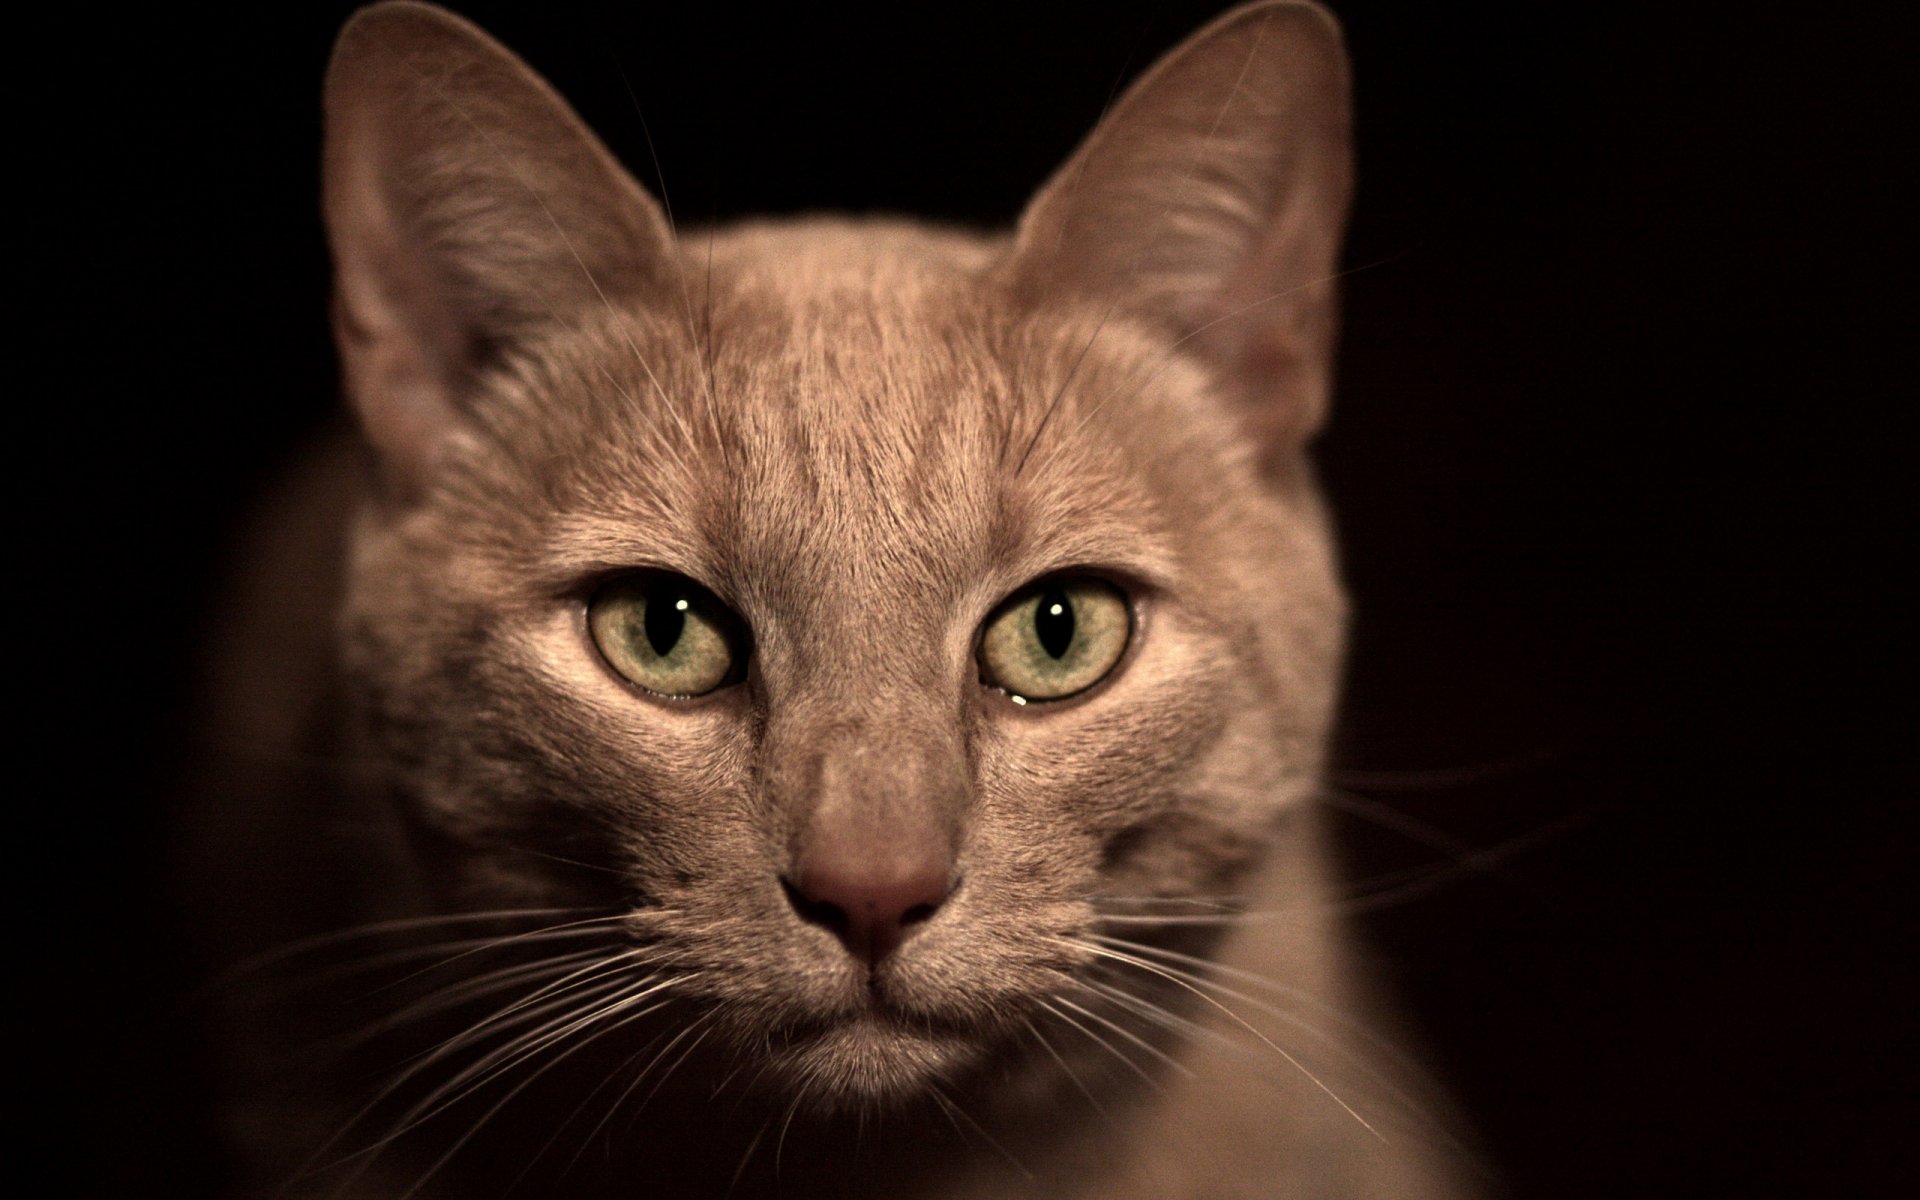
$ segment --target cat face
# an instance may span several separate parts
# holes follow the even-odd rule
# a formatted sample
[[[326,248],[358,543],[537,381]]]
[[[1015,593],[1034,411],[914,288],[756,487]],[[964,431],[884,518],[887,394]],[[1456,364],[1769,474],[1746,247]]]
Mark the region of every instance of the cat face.
[[[525,66],[456,18],[411,4],[370,9],[344,33],[329,81],[328,217],[339,270],[337,318],[349,393],[381,462],[383,486],[356,531],[345,625],[347,675],[433,878],[470,904],[608,904],[653,968],[772,1080],[837,1103],[884,1101],[994,1057],[1041,1002],[1071,987],[1104,904],[1225,893],[1316,778],[1334,691],[1342,618],[1326,525],[1300,451],[1326,395],[1333,255],[1346,193],[1344,79],[1336,36],[1318,10],[1280,3],[1231,13],[1151,72],[1035,201],[1013,239],[981,239],[900,223],[802,221],[672,237],[649,200]]]

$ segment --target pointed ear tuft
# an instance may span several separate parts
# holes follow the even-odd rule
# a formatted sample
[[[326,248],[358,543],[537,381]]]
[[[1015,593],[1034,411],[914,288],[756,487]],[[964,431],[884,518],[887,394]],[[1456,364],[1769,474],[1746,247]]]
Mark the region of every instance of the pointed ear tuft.
[[[324,210],[336,270],[335,321],[347,394],[393,485],[402,495],[417,491],[460,415],[476,369],[532,331],[565,322],[591,306],[629,302],[660,294],[672,247],[658,208],[549,86],[516,57],[466,21],[426,4],[391,1],[360,10],[341,32],[325,82]]]
[[[1034,199],[1020,223],[1012,256],[1016,290],[1032,305],[1074,295],[1158,325],[1189,351],[1213,363],[1271,464],[1296,452],[1323,418],[1330,388],[1336,317],[1336,264],[1351,185],[1348,70],[1338,26],[1324,10],[1302,0],[1269,0],[1230,11],[1171,52],[1131,87],[1076,153]]]

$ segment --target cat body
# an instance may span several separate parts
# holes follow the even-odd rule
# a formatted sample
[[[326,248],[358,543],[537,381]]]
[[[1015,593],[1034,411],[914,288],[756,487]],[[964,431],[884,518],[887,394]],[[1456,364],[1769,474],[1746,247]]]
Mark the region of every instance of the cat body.
[[[254,1188],[288,1180],[317,1194],[779,1196],[1455,1196],[1466,1178],[1403,1067],[1380,1047],[1337,920],[1313,806],[1337,690],[1345,611],[1327,519],[1303,451],[1328,397],[1337,244],[1348,191],[1345,63],[1332,21],[1310,5],[1266,2],[1228,13],[1139,81],[1005,238],[899,222],[804,219],[674,235],[662,213],[528,68],[456,17],[412,3],[366,9],[344,32],[328,81],[327,205],[345,386],[375,465],[355,474],[344,441],[320,452],[267,524],[219,698],[238,740],[267,751],[209,791],[248,811],[205,818],[227,861],[205,883],[252,896],[233,947],[368,922],[441,936],[447,952],[389,991],[367,1055],[388,1065],[372,1099],[321,1071],[235,1109]],[[993,639],[1031,637],[1037,595],[1078,639],[1039,667],[1065,671],[1098,633],[1113,642],[1107,665],[1056,697],[1009,679]],[[236,1074],[287,1078],[309,1018],[244,1016],[228,1046]],[[716,665],[708,687],[660,691],[643,671],[681,670],[696,628]]]

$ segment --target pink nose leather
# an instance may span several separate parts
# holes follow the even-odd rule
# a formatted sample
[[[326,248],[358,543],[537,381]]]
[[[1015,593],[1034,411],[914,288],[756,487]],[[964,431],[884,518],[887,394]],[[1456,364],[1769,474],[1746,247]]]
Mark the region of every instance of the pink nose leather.
[[[950,859],[944,851],[928,846],[926,852],[882,855],[863,854],[845,843],[823,838],[803,853],[791,880],[783,880],[790,902],[803,919],[832,931],[855,958],[874,968],[896,950],[917,925],[929,919],[950,894]]]

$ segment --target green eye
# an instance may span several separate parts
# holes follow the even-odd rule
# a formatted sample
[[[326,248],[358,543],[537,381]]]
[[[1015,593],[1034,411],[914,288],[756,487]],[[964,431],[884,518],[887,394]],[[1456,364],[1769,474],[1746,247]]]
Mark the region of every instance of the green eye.
[[[588,603],[588,622],[592,637],[604,659],[619,674],[639,687],[668,697],[691,698],[739,680],[745,672],[745,639],[742,624],[715,596],[686,577],[661,571],[622,577],[603,586]]]
[[[1126,597],[1111,584],[1089,577],[1069,577],[1041,581],[1010,598],[986,622],[979,653],[983,681],[1022,701],[1060,699],[1087,689],[1105,677],[1122,656],[1130,639],[1131,617]]]

